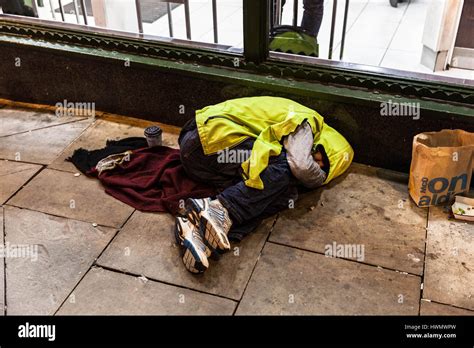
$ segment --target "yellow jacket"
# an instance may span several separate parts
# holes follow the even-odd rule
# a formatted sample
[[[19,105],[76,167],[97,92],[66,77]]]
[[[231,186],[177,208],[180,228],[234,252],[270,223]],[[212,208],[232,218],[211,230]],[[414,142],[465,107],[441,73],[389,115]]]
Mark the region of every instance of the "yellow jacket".
[[[314,146],[321,144],[324,148],[328,157],[330,166],[324,185],[341,174],[349,167],[354,155],[352,148],[345,138],[330,126],[324,123],[324,118],[315,111],[291,100],[277,97],[250,97],[230,100],[196,111],[196,123],[205,155],[214,154],[227,148],[232,148],[249,137],[255,138],[251,156],[242,165],[246,185],[257,189],[263,189],[263,184],[259,175],[268,165],[269,157],[280,155],[282,148],[282,138],[294,132],[296,128],[306,120],[310,124],[314,137]]]

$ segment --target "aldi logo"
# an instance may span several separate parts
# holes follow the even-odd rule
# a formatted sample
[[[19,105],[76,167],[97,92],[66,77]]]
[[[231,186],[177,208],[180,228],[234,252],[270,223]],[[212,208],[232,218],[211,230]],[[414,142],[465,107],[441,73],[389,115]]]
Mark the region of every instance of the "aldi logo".
[[[417,206],[424,207],[432,205],[437,205],[449,203],[453,199],[455,194],[463,192],[468,189],[468,174],[466,173],[450,178],[439,177],[431,179],[424,177],[421,180],[420,192],[421,196]]]

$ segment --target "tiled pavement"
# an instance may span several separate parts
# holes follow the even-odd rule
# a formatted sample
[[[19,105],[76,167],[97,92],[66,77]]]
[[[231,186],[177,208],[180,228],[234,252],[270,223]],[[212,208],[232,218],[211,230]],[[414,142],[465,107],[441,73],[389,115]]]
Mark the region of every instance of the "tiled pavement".
[[[21,246],[37,251],[36,257],[15,257],[11,254],[0,260],[0,315],[31,314],[61,315],[78,314],[216,314],[221,315],[278,314],[343,314],[474,315],[473,287],[474,283],[474,225],[450,220],[443,208],[419,209],[412,203],[398,174],[354,163],[347,174],[325,187],[303,195],[293,208],[267,220],[251,235],[218,261],[211,261],[211,267],[203,277],[189,274],[182,265],[173,236],[173,218],[167,214],[139,212],[104,193],[98,180],[73,175],[78,171],[65,160],[77,147],[101,148],[107,139],[141,135],[149,122],[110,115],[101,115],[95,119],[80,117],[59,118],[46,112],[0,107],[0,240],[8,250]],[[362,253],[339,258],[325,257],[325,251],[334,246],[353,245]],[[166,126],[164,138],[166,145],[177,147],[178,128]]]

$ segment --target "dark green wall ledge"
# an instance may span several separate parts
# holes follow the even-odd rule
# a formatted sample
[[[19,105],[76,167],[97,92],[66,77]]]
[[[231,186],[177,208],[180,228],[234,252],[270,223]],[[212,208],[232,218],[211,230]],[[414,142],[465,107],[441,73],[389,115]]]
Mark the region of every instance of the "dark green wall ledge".
[[[322,78],[319,82],[303,77],[304,68],[294,71],[292,78],[271,72],[281,63],[269,63],[266,68],[242,61],[243,68],[235,68],[198,62],[190,63],[183,59],[164,57],[106,47],[92,47],[88,45],[60,42],[24,35],[0,32],[0,97],[20,101],[53,105],[65,99],[74,102],[95,102],[97,110],[133,116],[180,126],[194,115],[195,110],[231,98],[260,95],[273,95],[291,98],[319,111],[329,124],[335,127],[348,138],[356,152],[356,162],[402,171],[408,171],[411,155],[412,137],[419,132],[439,130],[445,128],[460,128],[474,132],[473,90],[467,87],[441,86],[439,90],[431,84],[413,81],[413,86],[406,80],[393,81],[391,77],[386,78],[384,90],[378,82],[371,88],[364,88],[357,84],[351,85],[348,75],[337,75],[345,77],[345,82],[338,83],[337,76],[329,83]],[[409,117],[380,116],[380,103],[390,100],[397,102],[420,102],[421,114],[419,121]],[[427,93],[430,97],[412,96],[415,85],[420,93]],[[21,67],[15,67],[15,58],[21,58]],[[384,80],[380,75],[376,79]],[[281,69],[292,69],[287,66]]]

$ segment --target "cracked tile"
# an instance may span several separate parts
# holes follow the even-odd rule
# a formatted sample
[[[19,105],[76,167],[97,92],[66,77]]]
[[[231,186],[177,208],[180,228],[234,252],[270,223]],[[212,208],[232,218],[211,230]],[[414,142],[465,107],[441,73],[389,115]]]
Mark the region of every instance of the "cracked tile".
[[[157,282],[106,270],[94,266],[80,283],[58,313],[58,315],[232,315],[236,304],[233,301]]]
[[[7,315],[52,315],[59,307],[115,234],[116,230],[105,227],[94,227],[90,224],[70,219],[60,218],[37,212],[5,206],[5,227],[6,241],[12,248],[19,245],[28,246],[30,251],[22,257],[7,257],[7,310]]]
[[[48,164],[58,157],[61,152],[86,128],[93,122],[93,119],[85,119],[80,121],[59,125],[52,127],[40,129],[0,138],[0,158],[28,162],[43,164]]]
[[[76,177],[71,173],[54,170],[45,169],[34,178],[7,203],[11,205],[50,214],[107,226],[120,228],[135,209],[109,195],[106,193],[98,180],[94,178],[89,178],[84,175]]]
[[[177,140],[179,133],[179,128],[161,124],[154,122],[135,119],[133,118],[107,115],[97,120],[95,124],[90,127],[77,139],[70,145],[65,150],[49,167],[55,169],[73,172],[78,172],[73,164],[64,160],[71,156],[76,149],[80,148],[84,148],[92,150],[99,149],[105,147],[107,139],[111,139],[116,140],[131,137],[143,137],[145,128],[152,125],[159,125],[163,130],[163,145],[178,148]]]
[[[46,127],[49,127],[80,120],[87,117],[69,116],[61,116],[59,117],[52,113],[43,112],[34,110],[7,107],[0,110],[0,137],[34,130]]]
[[[4,301],[5,297],[4,280],[5,280],[4,265],[5,265],[3,257],[0,257],[0,316],[4,316],[5,314],[5,305]],[[3,247],[4,247],[4,243],[3,216],[3,209],[4,208],[0,207],[0,242],[2,246]]]
[[[424,283],[423,297],[434,301],[468,309],[474,310],[474,260],[472,255],[474,255],[474,225],[471,223],[463,222],[456,220],[448,220],[448,213],[443,212],[443,207],[430,207],[430,212],[428,224],[426,261]]]
[[[240,299],[273,223],[274,219],[268,219],[252,234],[240,243],[232,244],[232,251],[222,256],[219,261],[212,261],[209,268],[204,275],[194,275],[187,271],[183,265],[178,247],[175,242],[174,231],[174,218],[167,214],[161,213],[144,213],[136,211],[121,231],[100,258],[98,264],[110,268],[135,274],[141,274],[153,279],[237,300]]]
[[[36,173],[41,169],[40,165],[31,164],[13,161],[8,161],[0,160],[0,205],[5,203],[9,197],[17,191],[24,184]]]
[[[267,243],[265,247],[240,304],[237,311],[238,315],[323,315],[417,315],[419,307],[421,278],[341,259],[327,257],[323,255],[313,253],[271,243]]]
[[[468,310],[450,306],[433,302],[422,301],[421,302],[420,315],[439,316],[474,316],[474,311],[470,311]]]
[[[364,255],[363,262],[414,274],[421,275],[423,270],[425,229],[427,216],[427,211],[417,207],[409,198],[406,185],[382,177],[386,173],[381,169],[354,163],[346,174],[326,186],[304,195],[294,204],[295,208],[286,210],[280,214],[270,238],[271,241],[312,251],[323,253],[336,243],[336,248],[340,245],[359,245],[364,247]],[[353,255],[346,256],[353,259]]]

